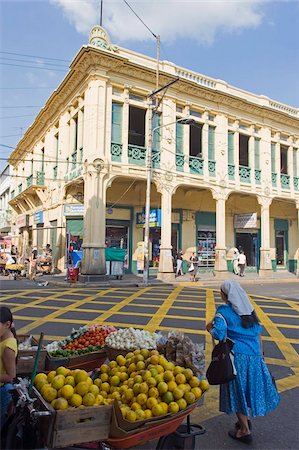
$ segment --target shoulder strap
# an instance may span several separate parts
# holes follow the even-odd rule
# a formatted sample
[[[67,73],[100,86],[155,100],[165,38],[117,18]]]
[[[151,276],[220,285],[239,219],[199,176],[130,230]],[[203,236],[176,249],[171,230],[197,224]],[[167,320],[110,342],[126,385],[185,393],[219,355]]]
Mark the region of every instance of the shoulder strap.
[[[222,319],[225,323],[226,327],[226,331],[225,336],[223,340],[223,342],[225,342],[227,338],[227,323],[225,319],[222,315],[222,314],[218,312],[217,314],[216,312],[215,318],[218,317]]]

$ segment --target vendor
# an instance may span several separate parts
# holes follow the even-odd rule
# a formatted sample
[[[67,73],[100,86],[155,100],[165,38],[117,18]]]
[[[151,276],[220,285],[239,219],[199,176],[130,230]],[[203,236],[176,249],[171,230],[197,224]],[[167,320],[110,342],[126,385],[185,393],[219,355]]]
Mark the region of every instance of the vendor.
[[[50,244],[47,244],[45,250],[45,255],[48,256],[52,256],[52,249],[50,248]]]

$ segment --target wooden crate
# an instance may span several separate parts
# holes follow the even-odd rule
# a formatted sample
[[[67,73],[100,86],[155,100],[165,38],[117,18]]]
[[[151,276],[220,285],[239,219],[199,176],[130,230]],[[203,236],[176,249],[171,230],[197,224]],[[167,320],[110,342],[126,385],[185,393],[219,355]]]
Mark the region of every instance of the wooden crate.
[[[45,363],[45,367],[47,371],[54,370],[61,366],[66,367],[70,369],[83,369],[87,371],[90,371],[96,368],[98,368],[103,364],[107,357],[106,351],[107,350],[103,349],[98,351],[88,353],[81,355],[64,358],[53,358],[47,355]]]
[[[18,350],[17,367],[17,375],[27,375],[32,373],[34,365],[35,357],[37,352],[37,348],[32,350]],[[45,348],[43,347],[40,353],[37,369],[38,372],[45,370],[45,363],[47,352]],[[30,337],[30,335],[17,335],[18,343],[22,343],[26,339]],[[33,336],[31,339],[31,345],[38,347],[38,342]]]
[[[42,437],[43,445],[48,448],[60,448],[88,442],[106,440],[109,436],[112,411],[112,405],[105,405],[80,408],[72,408],[65,410],[55,411],[52,406],[45,401],[37,390],[33,387],[33,396],[37,398],[37,408],[42,411],[49,411],[52,416],[42,417],[39,418],[39,430]]]

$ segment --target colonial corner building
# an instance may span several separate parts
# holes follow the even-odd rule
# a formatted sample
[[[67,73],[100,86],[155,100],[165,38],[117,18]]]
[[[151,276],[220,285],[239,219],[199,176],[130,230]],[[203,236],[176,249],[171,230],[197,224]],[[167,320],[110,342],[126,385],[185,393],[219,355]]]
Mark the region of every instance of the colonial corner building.
[[[149,96],[156,88],[156,61],[146,56],[113,45],[104,29],[96,25],[91,31],[89,44],[81,48],[71,64],[68,74],[50,97],[10,156],[10,163],[13,168],[13,180],[10,204],[13,210],[13,234],[20,253],[25,254],[35,244],[40,252],[47,243],[51,244],[56,268],[63,271],[66,261],[66,250],[70,247],[83,250],[81,273],[84,280],[97,280],[106,275],[105,247],[118,247],[126,249],[127,270],[135,273],[143,269],[144,216],[146,192],[147,166],[146,160],[149,141],[151,146],[150,267],[161,278],[171,278],[173,271],[172,252],[181,248],[187,261],[194,250],[198,253],[200,271],[213,271],[216,276],[222,276],[232,269],[232,256],[234,247],[243,247],[249,268],[265,277],[280,269],[296,273],[299,269],[299,110],[231,86],[224,81],[216,80],[163,61],[159,65],[159,87],[179,79],[155,98],[152,134],[149,129]],[[187,117],[194,120],[187,125],[181,119]]]

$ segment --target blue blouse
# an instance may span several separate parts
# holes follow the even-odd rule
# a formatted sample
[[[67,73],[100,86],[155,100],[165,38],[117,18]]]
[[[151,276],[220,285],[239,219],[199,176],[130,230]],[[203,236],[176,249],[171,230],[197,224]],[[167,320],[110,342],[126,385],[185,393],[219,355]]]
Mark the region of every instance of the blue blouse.
[[[244,328],[240,317],[232,308],[229,304],[225,304],[218,307],[217,309],[213,327],[211,333],[214,338],[220,341],[224,339],[226,335],[235,343],[233,349],[234,353],[240,353],[250,355],[261,355],[259,336],[263,328],[260,325],[255,323],[251,328]],[[216,315],[220,313],[223,318]]]

